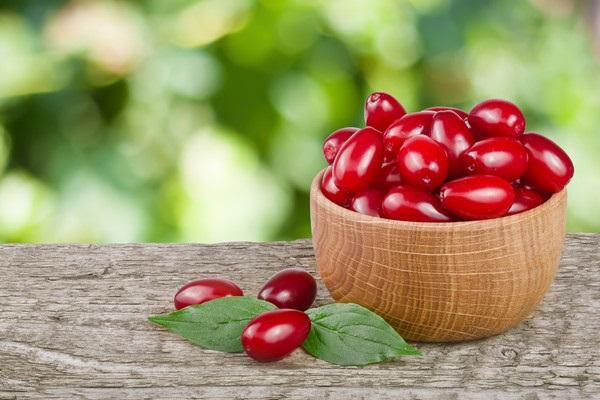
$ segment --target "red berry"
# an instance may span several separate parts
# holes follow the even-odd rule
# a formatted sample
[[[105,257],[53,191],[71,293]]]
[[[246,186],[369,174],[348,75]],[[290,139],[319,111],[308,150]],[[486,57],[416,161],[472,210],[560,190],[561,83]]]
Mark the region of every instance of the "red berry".
[[[544,198],[538,193],[530,189],[519,187],[515,187],[514,190],[515,194],[515,198],[512,204],[507,213],[507,215],[510,215],[519,213],[536,207],[544,202]]]
[[[435,113],[431,111],[422,111],[405,115],[391,124],[384,133],[383,138],[383,142],[386,154],[389,159],[394,160],[396,157],[400,148],[406,139],[413,136],[421,134],[428,134],[433,116]]]
[[[532,190],[536,191],[534,188],[525,182],[524,182],[522,178],[510,183],[513,185],[513,188],[523,188],[528,190]],[[545,201],[551,197],[552,193],[537,191],[538,194],[543,197],[544,201]]]
[[[449,162],[447,153],[443,146],[427,136],[421,135],[410,137],[406,140],[400,149],[398,156],[398,165],[400,173],[404,182],[421,189],[430,190],[435,188],[444,182],[448,174]]]
[[[398,166],[396,161],[392,161],[382,166],[379,173],[376,178],[373,184],[373,187],[381,190],[387,192],[390,188],[398,185],[402,183],[402,179],[399,171]]]
[[[395,163],[396,162],[396,158],[397,154],[394,155],[387,153],[384,152],[383,164],[385,164],[393,162]]]
[[[277,273],[270,278],[259,292],[258,298],[269,302],[280,308],[294,309],[303,311],[309,308],[315,300],[317,289],[316,281],[311,274],[300,268],[287,268]]]
[[[449,176],[456,176],[460,175],[461,171],[460,165],[458,160],[461,154],[475,143],[475,139],[465,122],[454,111],[440,111],[435,114],[433,118],[430,133],[430,137],[437,142],[443,145],[446,149],[448,154],[450,167],[449,172]]]
[[[321,190],[324,195],[330,200],[335,203],[345,208],[349,203],[350,197],[348,193],[338,188],[333,178],[332,172],[332,168],[330,165],[323,174],[321,181]]]
[[[443,209],[438,200],[435,196],[428,192],[404,185],[400,185],[390,190],[384,199],[382,205],[382,209],[383,215],[387,218],[406,221],[429,222],[445,222],[450,221],[454,218]]]
[[[245,351],[250,357],[260,362],[270,362],[282,359],[288,355],[302,344],[310,332],[311,324],[309,317],[302,311],[290,309],[278,309],[263,313],[251,320],[242,333],[241,337],[241,341]]]
[[[499,99],[489,99],[478,104],[469,112],[468,121],[471,127],[481,134],[487,137],[518,137],[523,134],[525,127],[525,119],[520,109],[514,104],[508,101]]]
[[[474,138],[475,142],[479,142],[479,141],[487,139],[487,137],[482,134],[478,132],[472,127],[470,127],[470,130]],[[465,120],[465,123],[469,126],[468,120]]]
[[[523,177],[524,182],[536,189],[540,191],[553,193],[558,192],[567,185],[574,173],[574,167],[572,161],[562,148],[549,139],[535,133],[528,133],[520,139],[527,150],[529,154],[529,162],[527,170]]]
[[[358,131],[349,138],[341,147],[337,155],[333,164],[333,174],[336,184],[339,188],[352,193],[356,193],[368,187],[376,178],[381,166],[383,158],[383,150],[382,137],[381,133],[371,127],[367,127]]]
[[[461,109],[454,107],[440,106],[436,106],[434,107],[430,107],[426,109],[426,111],[428,110],[436,112],[441,111],[451,111],[458,115],[460,118],[464,120],[468,117],[468,113]]]
[[[383,92],[374,92],[366,100],[364,113],[365,119],[365,124],[383,132],[387,129],[389,125],[399,118],[406,114],[404,107],[391,95]]]
[[[326,160],[328,164],[332,164],[339,149],[344,142],[360,128],[348,127],[339,129],[330,134],[325,140],[323,146],[323,153]]]
[[[510,182],[519,179],[526,171],[528,164],[528,154],[526,149],[518,140],[506,137],[497,137],[483,140],[476,143],[461,155],[460,160],[463,171],[470,175],[484,175],[486,174],[498,176]]]
[[[174,297],[174,305],[177,310],[192,305],[199,304],[222,297],[231,296],[243,296],[243,291],[233,282],[225,279],[217,278],[206,278],[193,281],[186,284],[178,290]]]
[[[382,203],[385,193],[381,191],[376,189],[368,188],[359,193],[355,195],[351,202],[350,209],[357,212],[365,215],[369,215],[375,217],[381,217],[381,207]]]
[[[496,176],[490,175],[475,175],[461,178],[451,181],[443,185],[440,190],[440,199],[444,208],[459,217],[468,220],[477,220],[494,218],[502,216],[506,214],[513,202],[515,197],[513,187],[505,180]]]

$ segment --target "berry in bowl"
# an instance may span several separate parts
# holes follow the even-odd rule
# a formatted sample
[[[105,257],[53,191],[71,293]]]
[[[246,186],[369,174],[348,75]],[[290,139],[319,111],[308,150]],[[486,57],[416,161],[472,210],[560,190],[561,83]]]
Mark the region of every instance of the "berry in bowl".
[[[311,224],[318,271],[335,301],[359,303],[381,315],[406,338],[419,341],[463,341],[494,335],[513,327],[531,314],[552,283],[561,255],[565,233],[566,211],[566,186],[573,176],[574,168],[570,158],[556,143],[537,133],[525,132],[526,120],[520,109],[509,101],[497,99],[487,100],[475,105],[469,113],[452,107],[434,107],[408,114],[400,103],[389,94],[373,93],[367,100],[365,108],[365,128],[341,128],[326,139],[323,150],[329,166],[315,177],[311,189]]]

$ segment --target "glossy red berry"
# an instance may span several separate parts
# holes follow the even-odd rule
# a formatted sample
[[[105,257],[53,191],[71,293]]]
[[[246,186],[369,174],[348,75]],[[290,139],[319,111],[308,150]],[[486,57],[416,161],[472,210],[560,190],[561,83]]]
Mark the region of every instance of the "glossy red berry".
[[[574,173],[574,167],[572,161],[562,148],[549,139],[535,133],[529,133],[522,136],[521,141],[529,153],[529,162],[527,170],[523,177],[523,181],[527,184],[540,191],[554,193],[559,191],[568,184]]]
[[[427,110],[436,112],[441,111],[451,111],[458,115],[460,118],[464,120],[468,117],[468,113],[461,109],[454,107],[440,106],[436,106],[434,107],[430,107],[426,109],[427,112]]]
[[[379,190],[371,188],[368,188],[356,194],[353,198],[351,202],[350,209],[354,211],[365,215],[369,215],[375,217],[381,217],[381,207],[382,203],[385,193]]]
[[[395,155],[394,155],[387,153],[384,151],[383,165],[391,162],[395,162],[397,154]]]
[[[269,302],[275,305],[279,308],[286,308],[304,311],[312,305],[315,299],[317,291],[316,281],[311,274],[300,268],[287,268],[277,273],[270,278],[259,292],[258,298]]]
[[[511,137],[516,138],[523,134],[525,127],[525,119],[520,109],[514,104],[508,101],[499,99],[489,99],[478,104],[469,112],[468,121],[471,127],[481,134],[487,137]]]
[[[515,197],[513,203],[509,209],[506,215],[510,215],[519,213],[536,207],[544,202],[544,198],[538,193],[533,190],[520,187],[515,187],[514,189]]]
[[[434,195],[428,192],[404,185],[400,185],[390,190],[383,200],[382,207],[383,216],[390,219],[407,221],[428,222],[445,222],[450,221],[454,218],[448,212],[444,210],[439,201]]]
[[[325,140],[323,146],[323,153],[326,160],[328,164],[332,164],[342,144],[360,128],[348,127],[339,129],[330,134]]]
[[[402,183],[402,179],[398,167],[397,163],[395,160],[386,164],[382,165],[381,169],[372,185],[373,187],[381,190],[387,192],[390,188],[398,185]]]
[[[453,111],[446,110],[437,112],[433,117],[429,136],[434,140],[444,146],[448,154],[449,160],[449,176],[457,176],[461,174],[461,170],[459,159],[461,154],[475,143],[475,139],[469,128],[461,117]]]
[[[375,92],[368,96],[365,105],[364,113],[365,119],[365,124],[378,130],[383,132],[396,120],[406,114],[404,107],[391,95],[383,92]]]
[[[461,178],[448,182],[441,187],[439,195],[443,207],[455,215],[466,220],[478,220],[494,218],[505,215],[514,201],[514,191],[512,186],[505,180],[496,176],[490,175],[475,175]]]
[[[519,179],[526,171],[528,164],[528,154],[526,149],[518,140],[505,137],[496,137],[482,140],[476,143],[461,155],[460,160],[462,169],[466,174],[473,175],[484,175],[486,174],[498,176],[510,182]]]
[[[309,317],[302,311],[290,309],[277,309],[279,310],[268,311],[259,315],[250,321],[242,333],[241,340],[245,352],[252,358],[260,362],[270,362],[282,359],[291,353],[303,343],[310,332],[311,324]]]
[[[336,184],[339,188],[352,193],[356,193],[368,187],[376,178],[382,164],[383,158],[383,146],[381,133],[371,127],[367,127],[358,131],[354,134],[343,144],[338,153],[333,164],[333,176]]]
[[[431,124],[432,118],[435,112],[431,111],[423,111],[419,112],[411,113],[405,115],[391,124],[384,133],[383,138],[383,142],[386,155],[389,159],[395,159],[401,146],[407,138],[421,134],[428,134]]]
[[[233,282],[225,279],[217,278],[206,278],[189,282],[178,290],[174,297],[174,305],[177,310],[192,305],[199,304],[222,297],[231,296],[243,296],[243,291]]]
[[[332,172],[332,168],[330,165],[324,172],[321,181],[321,190],[324,195],[330,200],[335,203],[343,207],[345,207],[349,204],[350,200],[350,195],[346,192],[338,188],[333,178]]]
[[[426,190],[434,189],[444,182],[448,174],[449,162],[447,153],[443,146],[427,136],[419,135],[407,139],[402,146],[398,154],[398,165],[400,173],[404,182],[415,187]]]

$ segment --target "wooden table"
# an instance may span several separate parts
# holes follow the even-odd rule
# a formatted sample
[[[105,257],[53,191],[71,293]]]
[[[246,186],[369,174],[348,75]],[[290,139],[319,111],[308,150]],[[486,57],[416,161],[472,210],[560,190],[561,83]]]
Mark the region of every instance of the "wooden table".
[[[568,236],[557,280],[536,313],[512,331],[488,339],[458,344],[423,344],[424,357],[408,357],[395,362],[359,368],[334,366],[312,358],[301,351],[282,361],[269,364],[258,364],[242,354],[229,354],[205,351],[146,321],[147,315],[170,311],[173,291],[184,282],[202,276],[223,276],[238,281],[248,294],[253,294],[272,273],[285,267],[296,266],[315,272],[312,244],[306,240],[276,243],[229,243],[214,245],[0,245],[0,399],[42,398],[47,399],[83,398],[128,399],[132,398],[271,399],[571,399],[600,398],[600,234],[578,234]],[[320,285],[318,304],[330,302],[326,290]]]

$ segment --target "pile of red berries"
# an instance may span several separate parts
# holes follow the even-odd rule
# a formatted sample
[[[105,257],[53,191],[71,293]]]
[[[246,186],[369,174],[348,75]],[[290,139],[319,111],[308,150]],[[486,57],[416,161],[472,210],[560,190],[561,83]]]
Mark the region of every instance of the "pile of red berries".
[[[303,311],[307,310],[313,303],[316,297],[317,287],[315,279],[307,272],[298,268],[289,268],[281,271],[270,278],[260,291],[257,297],[262,300],[267,301],[275,305],[278,309],[264,312],[251,320],[243,331],[241,337],[241,341],[245,351],[249,356],[258,361],[265,362],[275,361],[283,358],[288,355],[302,344],[310,332],[311,322],[309,318]],[[174,305],[177,310],[190,306],[201,304],[219,298],[229,296],[244,296],[243,291],[239,286],[230,280],[219,278],[206,278],[189,282],[178,290],[174,297]]]
[[[368,97],[365,106],[365,128],[343,128],[335,131],[324,141],[323,154],[330,165],[322,175],[321,188],[324,195],[337,204],[363,214],[397,220],[431,222],[490,219],[521,212],[538,206],[554,193],[559,192],[572,178],[575,169],[568,155],[555,143],[537,133],[524,133],[526,123],[523,113],[516,105],[506,100],[492,99],[477,104],[469,113],[455,107],[433,107],[409,114],[392,95],[378,91]]]

